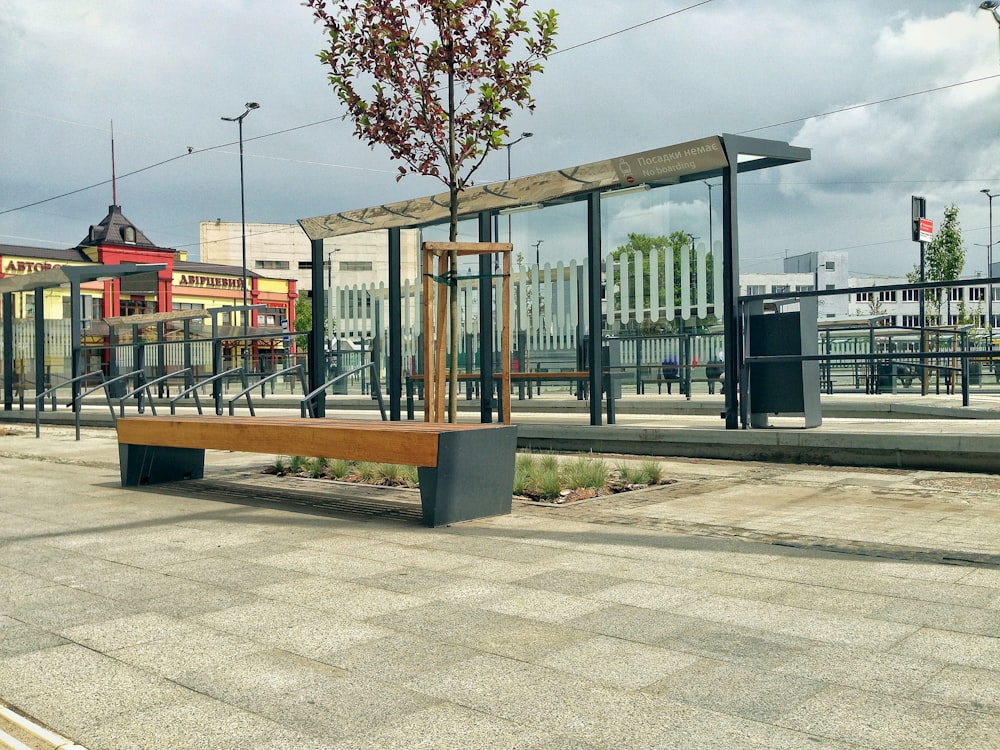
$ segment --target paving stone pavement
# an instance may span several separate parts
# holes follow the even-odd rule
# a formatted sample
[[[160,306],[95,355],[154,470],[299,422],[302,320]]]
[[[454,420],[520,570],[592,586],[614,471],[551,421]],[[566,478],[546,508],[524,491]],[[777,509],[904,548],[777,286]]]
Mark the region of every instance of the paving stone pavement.
[[[420,527],[413,493],[263,476],[256,472],[274,457],[212,453],[206,480],[140,489],[120,488],[114,430],[87,428],[78,443],[71,428],[51,426],[36,440],[32,426],[0,427],[0,699],[91,750],[142,748],[521,748],[529,750],[620,748],[714,748],[933,749],[1000,748],[1000,479],[996,475],[666,459],[661,463],[673,484],[556,507],[517,502],[513,515],[437,529]]]

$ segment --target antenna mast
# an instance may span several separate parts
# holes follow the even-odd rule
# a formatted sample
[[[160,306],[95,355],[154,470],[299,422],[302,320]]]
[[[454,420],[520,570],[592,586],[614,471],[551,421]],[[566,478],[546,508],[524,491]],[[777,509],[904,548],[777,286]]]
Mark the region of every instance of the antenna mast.
[[[112,177],[113,205],[118,206],[117,198],[116,183],[115,160],[114,140],[113,119],[111,122],[111,155]]]

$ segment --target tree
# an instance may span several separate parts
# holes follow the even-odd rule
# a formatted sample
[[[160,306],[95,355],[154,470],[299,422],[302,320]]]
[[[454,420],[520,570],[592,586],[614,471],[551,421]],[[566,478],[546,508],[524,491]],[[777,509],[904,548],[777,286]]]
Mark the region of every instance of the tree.
[[[675,231],[666,236],[651,236],[629,232],[628,242],[611,253],[611,257],[620,263],[626,257],[636,264],[641,258],[643,282],[643,298],[641,306],[635,298],[635,287],[630,288],[631,298],[625,301],[636,309],[649,310],[651,305],[651,259],[653,251],[657,250],[675,270],[673,274],[673,290],[669,296],[666,291],[666,276],[661,265],[658,275],[658,298],[665,306],[667,325],[671,325],[674,309],[682,303],[681,289],[683,281],[680,271],[682,250],[691,244],[690,236],[682,231]],[[639,320],[639,330],[643,333],[652,333],[665,328],[663,324],[654,324],[650,319]],[[613,282],[616,308],[623,309],[620,297],[620,267],[615,269]],[[706,279],[709,290],[713,288],[714,270],[711,252],[706,259]],[[694,256],[692,252],[690,267],[690,278],[686,281],[692,289],[696,283],[696,268]]]
[[[295,326],[296,330],[311,330],[313,322],[312,319],[312,307],[311,300],[304,295],[300,295],[296,298],[295,305]],[[308,350],[309,346],[309,336],[304,335],[296,336],[296,343],[298,348],[304,351]]]
[[[953,281],[959,279],[965,264],[966,250],[963,243],[958,217],[959,209],[953,204],[944,209],[944,219],[940,228],[925,248],[924,263],[926,281]],[[939,321],[942,298],[940,289],[934,289],[925,296]],[[909,281],[920,282],[920,269],[917,265],[912,273],[906,275]],[[947,299],[950,303],[950,291]]]
[[[528,0],[337,0],[328,4],[327,0],[305,0],[315,18],[328,32],[327,48],[319,54],[320,61],[329,68],[328,79],[353,120],[355,135],[372,146],[380,144],[388,148],[392,158],[402,162],[397,180],[410,173],[436,177],[448,187],[450,214],[449,241],[457,241],[459,194],[490,151],[501,148],[510,134],[506,122],[512,113],[511,106],[534,110],[534,101],[529,92],[531,79],[554,49],[557,15],[554,10],[535,12],[530,25],[524,18]],[[451,351],[458,350],[458,300],[456,279],[448,279],[452,329]],[[456,420],[457,357],[450,358],[449,420]],[[455,252],[450,257],[451,269],[458,269]]]

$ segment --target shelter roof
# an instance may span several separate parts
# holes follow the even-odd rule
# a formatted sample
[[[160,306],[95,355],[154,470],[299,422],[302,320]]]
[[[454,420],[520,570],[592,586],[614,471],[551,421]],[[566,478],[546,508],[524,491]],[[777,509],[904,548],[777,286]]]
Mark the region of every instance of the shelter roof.
[[[22,292],[59,286],[69,283],[83,283],[100,279],[108,279],[159,271],[166,268],[166,264],[137,264],[95,265],[88,266],[62,266],[33,273],[10,276],[0,279],[0,293]]]
[[[638,153],[463,190],[459,197],[459,216],[466,217],[486,212],[500,212],[521,207],[539,207],[575,201],[595,192],[603,193],[631,188],[657,187],[718,176],[733,163],[741,172],[809,160],[810,149],[789,146],[784,142],[728,135],[710,137]],[[299,220],[299,224],[311,240],[315,240],[359,232],[398,227],[417,227],[446,222],[449,217],[449,194],[442,194]]]
[[[0,256],[9,256],[14,255],[27,258],[35,258],[60,262],[92,262],[79,248],[65,249],[59,249],[43,248],[14,245],[0,244]]]

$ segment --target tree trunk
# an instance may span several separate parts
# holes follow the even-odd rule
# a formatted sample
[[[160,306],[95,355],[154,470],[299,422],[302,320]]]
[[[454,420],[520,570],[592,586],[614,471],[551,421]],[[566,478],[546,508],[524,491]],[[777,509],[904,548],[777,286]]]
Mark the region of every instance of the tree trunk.
[[[458,361],[459,333],[458,326],[459,319],[458,310],[458,252],[452,248],[449,252],[449,265],[450,273],[448,282],[451,332],[449,345],[451,356],[449,365],[448,412],[448,423],[457,423]],[[449,183],[450,217],[449,242],[457,242],[458,206],[458,187],[455,133],[455,93],[454,60],[451,56],[449,65],[448,78]]]

